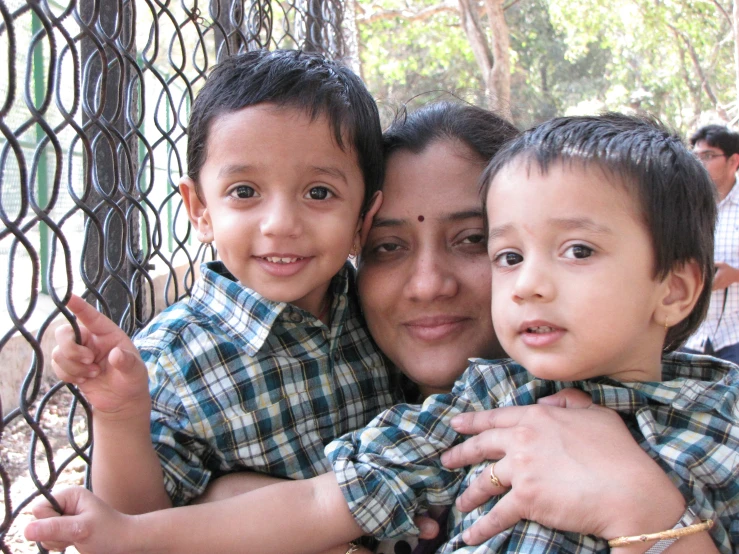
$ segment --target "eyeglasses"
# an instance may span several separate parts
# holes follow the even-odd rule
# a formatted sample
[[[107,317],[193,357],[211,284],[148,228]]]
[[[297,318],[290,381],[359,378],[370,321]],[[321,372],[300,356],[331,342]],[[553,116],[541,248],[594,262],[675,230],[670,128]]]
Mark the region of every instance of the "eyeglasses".
[[[715,152],[709,151],[694,151],[693,154],[702,162],[709,162],[715,158],[720,157],[726,157],[726,154],[720,154]]]

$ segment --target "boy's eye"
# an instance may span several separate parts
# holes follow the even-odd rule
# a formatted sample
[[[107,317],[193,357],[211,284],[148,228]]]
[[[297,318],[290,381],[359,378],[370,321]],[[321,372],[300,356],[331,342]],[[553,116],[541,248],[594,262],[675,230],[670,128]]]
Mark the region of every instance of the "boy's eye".
[[[594,250],[588,246],[580,244],[576,244],[571,246],[566,249],[564,256],[565,258],[584,259],[593,256]]]
[[[494,261],[494,265],[501,267],[509,267],[514,266],[523,262],[523,256],[517,252],[507,251],[508,252],[503,252],[495,256]]]
[[[307,196],[313,200],[324,200],[328,198],[334,194],[327,188],[321,186],[317,186],[310,189]]]
[[[241,199],[246,199],[254,197],[256,195],[256,191],[251,186],[245,185],[239,185],[232,190],[231,195]]]

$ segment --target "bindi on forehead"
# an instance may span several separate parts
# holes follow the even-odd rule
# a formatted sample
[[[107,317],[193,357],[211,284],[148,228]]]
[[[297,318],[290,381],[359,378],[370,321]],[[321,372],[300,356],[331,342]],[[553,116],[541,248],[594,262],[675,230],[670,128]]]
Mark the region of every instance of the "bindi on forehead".
[[[417,218],[419,222],[423,222],[425,218],[424,217],[423,215],[419,215],[418,218]]]

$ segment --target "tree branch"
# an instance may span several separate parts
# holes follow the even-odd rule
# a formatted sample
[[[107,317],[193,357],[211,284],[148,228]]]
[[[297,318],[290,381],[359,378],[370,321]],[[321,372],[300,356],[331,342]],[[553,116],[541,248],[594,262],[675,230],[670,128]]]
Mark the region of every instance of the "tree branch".
[[[439,13],[448,12],[457,12],[458,10],[456,1],[451,0],[445,0],[442,3],[427,7],[418,11],[407,9],[386,10],[380,9],[368,13],[365,11],[362,15],[357,17],[357,21],[362,24],[396,18],[400,18],[409,21],[423,21]]]
[[[712,0],[713,3],[727,20],[732,27],[733,30],[733,21],[731,16],[726,10],[718,1],[719,0]]]

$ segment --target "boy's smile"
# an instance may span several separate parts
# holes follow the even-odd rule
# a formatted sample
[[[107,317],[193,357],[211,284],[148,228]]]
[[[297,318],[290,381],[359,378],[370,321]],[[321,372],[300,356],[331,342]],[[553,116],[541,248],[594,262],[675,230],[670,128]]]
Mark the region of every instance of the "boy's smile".
[[[578,164],[553,164],[544,175],[533,163],[530,169],[522,161],[515,161],[495,177],[488,193],[487,204],[490,231],[488,251],[493,267],[492,310],[495,329],[505,350],[537,377],[565,381],[608,375],[620,380],[659,380],[662,345],[665,336],[664,323],[654,315],[666,293],[666,284],[654,278],[654,261],[651,238],[627,186],[594,165],[584,168]]]
[[[200,239],[205,242],[215,241],[219,257],[239,281],[271,300],[291,303],[316,315],[320,313],[330,280],[341,268],[349,255],[359,227],[359,215],[364,196],[364,182],[354,151],[339,148],[327,119],[321,116],[312,119],[300,109],[261,104],[222,115],[214,120],[209,131],[207,157],[200,173],[200,198],[194,194],[194,182],[187,179],[182,182],[183,197]]]

